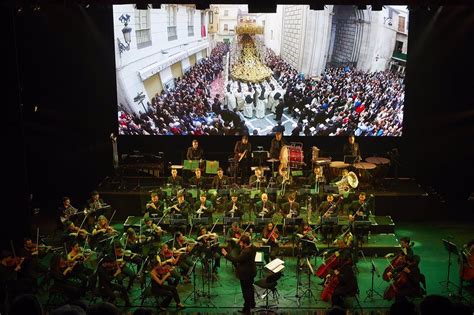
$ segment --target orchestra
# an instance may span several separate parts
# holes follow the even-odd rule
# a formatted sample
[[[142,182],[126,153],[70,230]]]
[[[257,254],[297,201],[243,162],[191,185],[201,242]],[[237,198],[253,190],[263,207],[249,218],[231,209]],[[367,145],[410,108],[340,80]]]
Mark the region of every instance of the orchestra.
[[[340,177],[332,182],[339,193],[326,193],[324,185],[332,178],[325,176],[323,167],[318,165],[312,167],[304,186],[311,188],[299,193],[297,181],[289,172],[293,169],[290,161],[278,169],[278,176],[267,178],[264,174],[261,166],[255,167],[254,173],[248,180],[252,154],[248,137],[244,135],[234,148],[235,159],[239,166],[242,185],[238,185],[219,167],[210,187],[216,190],[228,190],[223,193],[227,199],[221,204],[208,197],[216,192],[207,191],[201,168],[194,169],[193,175],[187,182],[188,186],[183,188],[184,181],[176,168],[171,168],[171,176],[167,178],[167,185],[181,189],[167,195],[162,195],[154,190],[150,191],[150,199],[143,203],[139,224],[125,227],[122,234],[105,215],[98,212],[106,206],[97,191],[92,192],[84,218],[75,215],[82,212],[71,206],[69,197],[65,197],[57,218],[63,223],[63,253],[53,253],[49,269],[53,282],[71,299],[81,298],[95,284],[93,277],[98,276],[97,287],[106,301],[113,302],[119,297],[130,306],[129,293],[139,279],[149,277],[152,295],[166,297],[159,306],[163,310],[173,298],[178,309],[185,308],[179,295],[180,286],[191,282],[190,274],[195,271],[196,261],[202,266],[203,273],[211,278],[217,279],[221,256],[240,257],[242,249],[259,248],[252,244],[251,229],[263,226],[259,239],[254,240],[259,247],[270,247],[269,255],[263,257],[267,263],[277,258],[281,249],[289,243],[280,231],[286,236],[285,222],[300,218],[294,230],[293,246],[298,248],[298,257],[309,258],[320,254],[318,247],[328,248],[321,263],[311,276],[321,278],[324,284],[320,299],[338,306],[345,297],[354,295],[358,290],[357,278],[353,270],[357,263],[354,241],[360,236],[354,228],[354,222],[366,221],[372,214],[369,208],[370,198],[364,191],[345,199],[346,194],[354,189],[350,181],[354,179],[349,169],[343,169]],[[410,238],[400,238],[401,249],[388,263],[382,278],[389,284],[383,298],[391,300],[399,296],[414,296],[420,293],[420,257],[414,255]],[[54,247],[37,244],[30,239],[25,239],[23,257],[15,258],[10,254],[2,253],[2,264],[7,265],[16,277],[32,260],[49,252]],[[464,281],[474,281],[474,240],[465,245],[460,275]],[[280,158],[280,152],[285,144],[281,132],[277,132],[272,142],[270,157]],[[189,160],[203,160],[203,152],[195,139],[186,153]],[[222,224],[226,244],[221,244],[219,235],[214,231],[217,221],[232,218]],[[316,204],[318,222],[314,226],[304,215]],[[217,220],[209,232],[207,226],[193,226],[193,219],[208,218],[207,225]],[[349,141],[348,154],[361,156],[357,144]],[[273,195],[266,183],[274,183],[279,192],[278,196]],[[343,226],[338,221],[338,216],[346,216],[348,224]],[[174,219],[185,219],[182,225],[172,223]],[[228,257],[233,262],[233,268],[238,268],[240,262]],[[188,188],[197,189],[196,195],[192,197]],[[256,193],[256,200],[249,197],[251,192]],[[96,271],[89,268],[89,264],[95,264]],[[325,201],[319,203],[320,198],[325,195]],[[190,195],[192,203],[185,199]],[[247,240],[244,247],[241,239]]]

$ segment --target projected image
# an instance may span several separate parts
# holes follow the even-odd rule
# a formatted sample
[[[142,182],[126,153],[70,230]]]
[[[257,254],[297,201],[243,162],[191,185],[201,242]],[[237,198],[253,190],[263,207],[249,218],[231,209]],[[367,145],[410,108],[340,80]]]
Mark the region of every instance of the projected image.
[[[368,6],[328,5],[320,10],[312,10],[306,5],[278,5],[276,14],[249,13],[247,5],[211,5],[209,10],[197,10],[194,5],[162,4],[160,8],[136,9],[135,5],[115,5],[113,9],[119,130],[120,135],[270,135],[278,131],[295,136],[345,136],[351,134],[358,136],[402,136],[405,88],[404,84],[408,39],[408,12],[405,6],[385,6],[378,12]]]

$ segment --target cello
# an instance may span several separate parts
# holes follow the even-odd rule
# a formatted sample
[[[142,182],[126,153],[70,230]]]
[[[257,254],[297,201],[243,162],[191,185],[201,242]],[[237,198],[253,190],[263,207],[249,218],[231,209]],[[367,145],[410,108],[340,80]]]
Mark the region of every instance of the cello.
[[[351,259],[347,259],[344,263],[341,264],[338,268],[334,270],[332,274],[328,274],[325,282],[323,291],[321,293],[321,299],[326,302],[332,299],[332,296],[335,290],[338,286],[340,282],[341,277],[340,272],[335,271],[341,269],[345,266],[351,263],[352,261]]]
[[[339,250],[336,251],[330,256],[325,261],[321,266],[317,269],[316,274],[319,278],[323,279],[328,275],[331,270],[338,268],[339,260],[338,258],[340,254]],[[344,234],[336,239],[336,240],[340,249],[342,250],[349,247],[352,240],[352,235],[348,229]]]
[[[388,287],[384,293],[384,299],[389,300],[393,300],[396,296],[398,293],[400,288],[405,285],[408,281],[408,274],[404,271],[403,270],[397,274],[393,277],[393,281],[389,287]]]
[[[402,249],[392,260],[389,264],[384,271],[383,276],[383,280],[388,282],[389,280],[390,282],[391,277],[390,275],[392,274],[394,270],[405,264],[406,264],[407,249],[403,248]],[[414,246],[413,242],[410,243],[410,248]],[[386,258],[388,258],[387,255]]]

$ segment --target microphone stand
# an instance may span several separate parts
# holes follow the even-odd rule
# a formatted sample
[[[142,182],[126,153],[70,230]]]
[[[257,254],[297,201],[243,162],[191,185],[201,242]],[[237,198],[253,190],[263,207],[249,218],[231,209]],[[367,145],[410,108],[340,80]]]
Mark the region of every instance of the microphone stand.
[[[365,302],[369,299],[371,300],[369,301],[374,301],[374,295],[377,295],[383,299],[383,295],[382,295],[374,289],[374,282],[375,274],[377,274],[377,277],[380,277],[380,275],[375,265],[373,260],[371,258],[371,288],[367,291],[367,295],[365,300],[363,301]],[[365,260],[365,256],[363,256],[364,258]],[[362,250],[361,253],[363,254]]]

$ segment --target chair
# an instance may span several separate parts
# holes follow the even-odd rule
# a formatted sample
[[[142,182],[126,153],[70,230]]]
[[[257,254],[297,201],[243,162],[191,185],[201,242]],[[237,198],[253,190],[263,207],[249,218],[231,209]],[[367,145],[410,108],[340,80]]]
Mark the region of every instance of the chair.
[[[277,282],[282,276],[281,272],[275,274],[273,273],[268,276],[255,282],[254,285],[255,292],[259,300],[265,300],[265,305],[255,309],[255,312],[267,312],[273,309],[277,309],[279,295],[278,291],[276,287],[277,286]],[[269,295],[272,294],[272,297],[276,304],[269,305]]]

